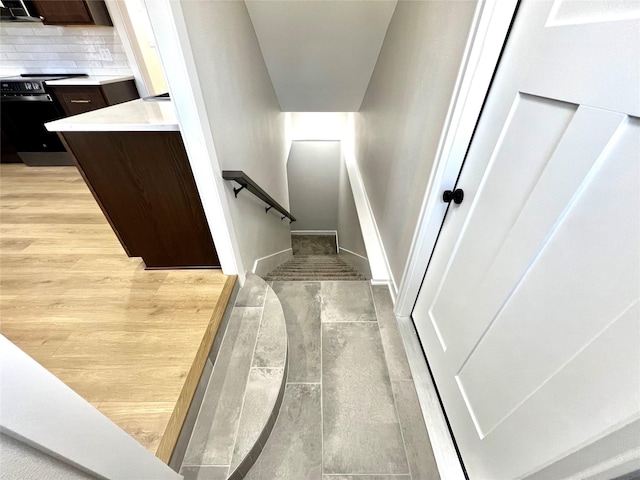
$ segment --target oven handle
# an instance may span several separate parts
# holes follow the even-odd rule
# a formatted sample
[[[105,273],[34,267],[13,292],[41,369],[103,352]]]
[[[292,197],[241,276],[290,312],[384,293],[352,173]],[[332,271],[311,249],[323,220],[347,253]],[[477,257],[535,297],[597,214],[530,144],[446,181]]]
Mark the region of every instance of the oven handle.
[[[4,96],[0,97],[0,101],[4,103],[5,102],[21,102],[25,101],[36,102],[53,102],[53,98],[47,94],[45,95],[38,95]]]

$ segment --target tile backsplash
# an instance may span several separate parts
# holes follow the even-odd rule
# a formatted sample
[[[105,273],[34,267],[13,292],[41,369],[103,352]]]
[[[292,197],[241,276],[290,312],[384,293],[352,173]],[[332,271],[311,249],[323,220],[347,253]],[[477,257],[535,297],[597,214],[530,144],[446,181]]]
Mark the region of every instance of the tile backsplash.
[[[69,27],[47,26],[36,23],[8,24],[3,22],[0,26],[0,77],[25,73],[85,73],[95,75],[130,75],[132,72],[120,39],[114,27]]]

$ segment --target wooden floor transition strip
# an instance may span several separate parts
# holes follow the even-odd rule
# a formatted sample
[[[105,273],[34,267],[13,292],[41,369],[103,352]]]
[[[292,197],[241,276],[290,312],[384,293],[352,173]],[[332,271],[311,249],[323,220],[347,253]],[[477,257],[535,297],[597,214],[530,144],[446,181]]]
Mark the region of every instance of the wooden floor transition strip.
[[[156,452],[157,457],[168,464],[174,451],[201,376],[209,353],[233,291],[237,276],[228,276],[218,301],[195,358],[187,376],[179,397]]]

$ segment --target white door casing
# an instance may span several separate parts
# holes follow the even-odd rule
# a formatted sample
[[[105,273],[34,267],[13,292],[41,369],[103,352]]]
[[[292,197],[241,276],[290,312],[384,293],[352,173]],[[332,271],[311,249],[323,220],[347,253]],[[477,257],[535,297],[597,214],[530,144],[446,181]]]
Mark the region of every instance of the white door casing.
[[[451,206],[412,315],[471,480],[524,478],[635,422],[640,419],[640,214],[640,23],[637,2],[627,2],[612,15],[607,2],[536,2],[522,3],[458,183],[467,197],[460,206]],[[589,457],[569,463],[561,473],[567,476],[604,460],[591,452]],[[618,442],[620,458],[638,446]]]

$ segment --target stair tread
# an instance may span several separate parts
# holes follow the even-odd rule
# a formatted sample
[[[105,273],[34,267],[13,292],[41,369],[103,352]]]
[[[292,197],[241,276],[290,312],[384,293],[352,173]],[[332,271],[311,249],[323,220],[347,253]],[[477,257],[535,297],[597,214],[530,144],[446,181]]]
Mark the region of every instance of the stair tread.
[[[336,254],[328,254],[326,255],[296,255],[291,259],[274,269],[265,276],[265,280],[271,281],[361,281],[366,279],[353,266],[344,261],[341,257]]]

